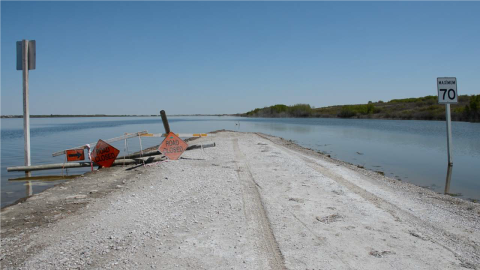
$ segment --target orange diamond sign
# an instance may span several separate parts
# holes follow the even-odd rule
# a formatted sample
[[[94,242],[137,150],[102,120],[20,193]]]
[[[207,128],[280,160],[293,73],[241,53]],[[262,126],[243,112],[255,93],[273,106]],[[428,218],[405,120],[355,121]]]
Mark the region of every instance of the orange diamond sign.
[[[92,153],[92,159],[95,163],[104,167],[110,167],[113,163],[118,155],[120,151],[102,140],[99,140],[95,147],[95,148]]]
[[[171,160],[175,160],[179,159],[179,158],[189,145],[182,140],[176,135],[172,132],[170,132],[159,147],[159,151],[166,156]]]

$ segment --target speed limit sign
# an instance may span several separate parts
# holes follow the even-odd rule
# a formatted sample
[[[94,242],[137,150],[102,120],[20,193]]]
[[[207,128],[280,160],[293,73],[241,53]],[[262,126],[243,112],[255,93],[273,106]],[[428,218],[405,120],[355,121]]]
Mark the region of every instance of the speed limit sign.
[[[438,99],[438,103],[441,104],[454,104],[458,103],[457,85],[457,81],[455,77],[439,77],[437,79]]]

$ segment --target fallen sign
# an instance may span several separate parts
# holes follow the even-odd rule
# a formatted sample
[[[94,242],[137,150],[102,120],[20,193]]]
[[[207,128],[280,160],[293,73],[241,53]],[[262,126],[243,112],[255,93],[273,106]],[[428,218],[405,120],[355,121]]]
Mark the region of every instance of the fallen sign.
[[[158,150],[148,152],[143,154],[137,153],[120,157],[117,156],[117,158],[111,166],[119,166],[137,164],[146,164],[165,160],[165,156],[162,155]],[[23,166],[7,167],[7,172],[18,171],[35,171],[44,170],[65,169],[74,168],[91,167],[91,162],[73,162],[69,163],[63,163],[47,164],[31,166]],[[215,147],[216,145],[214,142],[209,144],[197,145],[191,145],[187,147],[186,151],[203,148]]]
[[[91,167],[91,162],[72,162],[70,163],[62,163],[48,164],[32,166],[25,166],[7,167],[7,172],[18,171],[33,171],[46,170],[63,169],[78,168],[87,167]],[[156,156],[152,156],[140,158],[130,159],[120,159],[122,160],[117,159],[111,166],[119,166],[135,164],[152,163],[150,162],[164,161],[166,157],[157,155]]]
[[[203,133],[176,133],[174,134],[181,138],[200,137],[215,137],[215,135]],[[168,134],[162,133],[146,133],[138,136],[142,137],[167,137]],[[127,133],[124,135],[129,135],[132,133]]]
[[[84,153],[84,149],[82,148],[80,149],[74,149],[66,150],[67,160],[68,161],[75,161],[84,160],[85,158]]]
[[[110,139],[105,140],[106,143],[109,143],[118,141],[131,138],[140,136],[149,132],[146,131],[140,131],[142,132],[133,133],[126,135]],[[92,145],[96,143],[94,142],[92,143],[80,146],[69,148],[72,149],[77,149],[81,148],[86,149],[84,148],[89,148],[91,147],[88,145]],[[66,154],[66,150],[61,150],[63,151],[59,151],[52,154],[53,157],[61,155]]]
[[[107,143],[104,141],[100,139],[96,145],[94,150],[92,152],[92,159],[95,163],[104,167],[111,167],[114,162],[120,151]]]
[[[166,137],[162,143],[159,148],[159,150],[162,154],[166,156],[171,160],[177,160],[183,153],[183,152],[187,149],[188,145],[176,135],[172,132],[170,132]]]

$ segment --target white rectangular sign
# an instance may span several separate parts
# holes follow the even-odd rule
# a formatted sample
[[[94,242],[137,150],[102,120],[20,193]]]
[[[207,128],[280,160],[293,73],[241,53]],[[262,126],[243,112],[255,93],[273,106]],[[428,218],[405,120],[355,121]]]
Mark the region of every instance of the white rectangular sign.
[[[439,77],[437,79],[438,101],[439,104],[454,104],[458,103],[457,85],[457,81],[455,77]]]

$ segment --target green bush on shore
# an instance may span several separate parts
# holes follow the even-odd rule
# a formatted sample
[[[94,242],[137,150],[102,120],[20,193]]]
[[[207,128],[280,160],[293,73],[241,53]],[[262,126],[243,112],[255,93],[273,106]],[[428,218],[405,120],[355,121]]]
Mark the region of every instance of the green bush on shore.
[[[475,95],[477,96],[472,96],[470,99],[469,104],[466,105],[463,111],[463,114],[465,118],[471,120],[469,121],[473,121],[480,122],[480,95]]]

